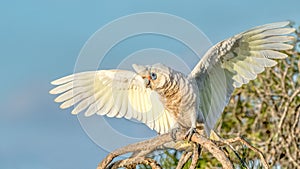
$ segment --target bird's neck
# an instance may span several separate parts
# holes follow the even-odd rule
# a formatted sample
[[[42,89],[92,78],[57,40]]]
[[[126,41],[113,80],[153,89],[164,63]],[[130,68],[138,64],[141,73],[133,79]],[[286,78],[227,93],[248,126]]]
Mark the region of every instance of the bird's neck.
[[[167,99],[174,99],[179,94],[180,90],[180,86],[183,86],[179,83],[183,80],[181,79],[182,77],[177,73],[173,73],[173,75],[167,79],[167,80],[164,84],[164,85],[159,88],[154,89],[156,90],[156,91],[162,98]]]
[[[176,117],[174,118],[178,117],[179,113],[183,111],[182,106],[182,105],[186,105],[185,101],[186,102],[192,98],[188,95],[187,94],[187,89],[185,89],[190,87],[190,83],[189,81],[183,74],[179,73],[174,73],[173,75],[169,80],[163,87],[156,90],[159,95],[161,96],[161,100],[164,104],[164,107],[171,113]]]

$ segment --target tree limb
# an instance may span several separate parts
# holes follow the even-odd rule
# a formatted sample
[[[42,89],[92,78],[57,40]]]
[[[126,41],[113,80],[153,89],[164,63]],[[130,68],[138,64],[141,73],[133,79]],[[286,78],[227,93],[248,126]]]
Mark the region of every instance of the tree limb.
[[[160,149],[163,144],[173,141],[171,135],[167,133],[148,140],[133,144],[123,147],[112,152],[98,165],[97,169],[106,169],[107,167],[115,157],[119,156],[123,154],[134,152],[145,151],[151,152],[157,149]],[[233,169],[233,165],[232,163],[225,154],[214,142],[207,138],[197,133],[194,133],[191,138],[191,141],[201,146],[208,151],[222,164],[223,168],[229,169]],[[131,157],[127,159],[125,160],[127,161],[122,160],[113,165],[113,166],[117,167],[121,167],[121,164],[127,165],[132,164],[146,164],[146,165],[150,164],[148,158],[137,156],[139,157]],[[183,141],[185,137],[185,131],[184,131],[179,130],[176,134],[177,141]],[[194,156],[198,159],[198,155]],[[153,164],[154,166],[154,163],[150,163]]]
[[[183,167],[193,154],[192,152],[183,152],[179,161],[177,165],[176,169],[182,169]]]

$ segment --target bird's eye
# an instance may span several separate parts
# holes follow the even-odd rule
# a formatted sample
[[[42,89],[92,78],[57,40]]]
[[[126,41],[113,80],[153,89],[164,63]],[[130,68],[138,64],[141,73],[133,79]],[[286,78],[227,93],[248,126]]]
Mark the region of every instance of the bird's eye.
[[[152,80],[156,80],[157,78],[157,77],[156,73],[153,73],[153,71],[150,75]]]

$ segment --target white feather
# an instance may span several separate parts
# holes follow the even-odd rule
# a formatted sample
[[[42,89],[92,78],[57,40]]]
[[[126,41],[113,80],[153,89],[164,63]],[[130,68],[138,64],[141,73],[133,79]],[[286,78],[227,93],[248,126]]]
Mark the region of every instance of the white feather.
[[[279,28],[284,27],[290,24],[291,23],[287,21],[285,22],[279,22],[275,23],[267,24],[260,26],[255,27],[247,31],[237,35],[238,36],[242,34],[245,37],[249,38],[251,36],[259,34],[265,31],[266,30]]]
[[[250,47],[251,50],[288,50],[293,48],[293,45],[281,43],[267,43],[269,44],[264,44],[256,46]]]
[[[159,112],[154,111],[159,111],[167,114],[170,112],[164,110],[157,94],[154,99],[150,99],[152,91],[144,87],[144,81],[142,77],[133,72],[117,70],[103,70],[99,71],[94,71],[80,73],[64,77],[54,81],[51,83],[58,86],[50,91],[51,94],[61,94],[54,100],[58,102],[63,102],[60,108],[67,108],[76,105],[71,114],[77,114],[85,110],[85,116],[90,116],[94,114],[103,115],[110,117],[118,117],[116,118],[124,117],[128,119],[135,118],[147,124],[151,128],[155,128],[158,132],[163,133],[169,129],[167,123],[167,122],[171,122],[175,123],[173,118],[170,116],[171,119],[165,119],[167,116],[163,115],[158,117]]]
[[[250,46],[254,46],[262,44],[273,43],[278,43],[291,42],[295,41],[295,38],[292,36],[270,36],[272,37],[267,37],[262,39],[251,41],[249,43]]]
[[[283,59],[287,57],[288,55],[284,53],[272,50],[263,50],[259,51],[250,51],[251,55],[256,56],[254,57],[264,58],[279,59]]]
[[[127,107],[128,105],[128,98],[127,93],[123,91],[121,95],[122,95],[122,99],[119,101],[121,101],[120,105],[121,104],[120,110],[117,116],[115,117],[119,118],[124,117],[128,109]]]
[[[275,36],[289,34],[295,31],[295,29],[293,28],[279,28],[277,29],[270,29],[263,32],[250,37],[248,40],[251,41],[265,38],[271,36]]]
[[[72,98],[66,101],[61,104],[60,108],[65,109],[70,107],[76,104],[82,100],[88,97],[89,97],[90,94],[87,92],[85,93],[83,93],[76,95]]]
[[[66,76],[62,78],[52,81],[51,84],[56,85],[61,85],[68,82],[74,81],[74,79],[79,80],[89,79],[93,79],[93,76],[94,78],[96,72],[92,71],[87,71],[89,72],[83,72]]]
[[[296,29],[287,27],[291,23],[287,22],[279,22],[277,23],[268,24],[253,28],[247,31],[232,37],[219,43],[210,49],[208,51],[193,70],[189,76],[190,79],[196,79],[198,85],[200,97],[200,106],[205,118],[205,128],[208,133],[214,127],[233,91],[233,87],[240,87],[243,85],[256,78],[258,74],[264,71],[266,67],[273,67],[277,62],[270,59],[283,59],[287,57],[287,54],[279,51],[292,49],[293,47],[292,42],[296,39],[288,34],[293,33]],[[221,76],[210,73],[219,69],[223,69],[225,73],[226,83],[224,83]],[[226,93],[223,93],[222,86],[226,88]],[[216,84],[210,85],[213,83],[219,83],[222,85]]]

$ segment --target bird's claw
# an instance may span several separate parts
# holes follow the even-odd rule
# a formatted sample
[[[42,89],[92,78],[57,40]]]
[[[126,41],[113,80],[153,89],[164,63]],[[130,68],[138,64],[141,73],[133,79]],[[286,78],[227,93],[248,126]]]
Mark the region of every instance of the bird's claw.
[[[171,131],[171,136],[174,142],[175,141],[177,140],[176,135],[176,134],[179,130],[179,127],[175,127],[177,128],[173,128]]]
[[[187,132],[185,136],[185,138],[187,141],[191,141],[191,138],[194,133],[196,133],[196,128],[192,127],[193,128],[190,128]]]

